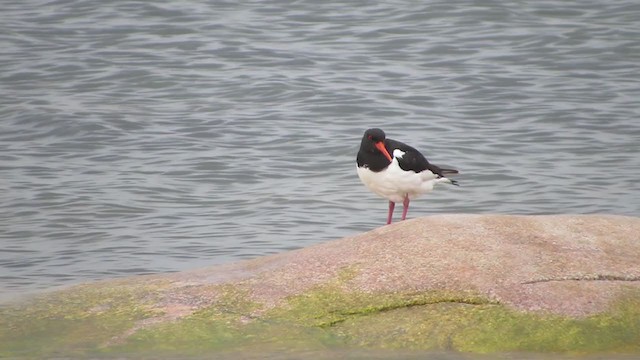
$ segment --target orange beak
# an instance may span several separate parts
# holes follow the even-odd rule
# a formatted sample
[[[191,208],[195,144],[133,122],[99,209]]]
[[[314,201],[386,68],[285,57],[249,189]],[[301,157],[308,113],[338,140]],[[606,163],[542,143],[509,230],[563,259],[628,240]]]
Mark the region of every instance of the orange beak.
[[[385,147],[384,143],[382,141],[378,141],[380,142],[375,143],[375,147],[381,152],[382,152],[389,161],[392,161],[392,158]]]

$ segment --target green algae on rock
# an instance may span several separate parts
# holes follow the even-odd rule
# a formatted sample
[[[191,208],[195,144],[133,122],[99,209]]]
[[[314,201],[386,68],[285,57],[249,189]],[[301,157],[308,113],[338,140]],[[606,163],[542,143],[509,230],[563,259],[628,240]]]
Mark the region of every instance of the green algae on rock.
[[[457,302],[441,302],[397,309],[350,318],[336,326],[335,330],[348,335],[350,340],[359,346],[399,349],[415,349],[450,350],[479,353],[524,351],[531,352],[610,353],[640,353],[640,293],[636,292],[620,299],[609,312],[578,319],[550,314],[519,312],[501,305],[486,303],[468,304]]]
[[[68,356],[144,354],[151,350],[165,354],[200,355],[213,352],[259,348],[272,351],[342,348],[434,350],[450,350],[481,353],[518,351],[592,353],[640,353],[640,291],[632,289],[606,312],[584,318],[515,311],[500,304],[470,293],[443,292],[379,294],[344,291],[337,282],[288,299],[279,306],[265,311],[262,306],[249,300],[246,291],[226,285],[216,303],[178,320],[156,324],[139,330],[118,342],[110,341],[140,321],[159,315],[152,304],[141,302],[154,289],[126,289],[82,287],[64,292],[15,311],[3,310],[1,340],[3,345],[0,356],[47,355]]]
[[[141,286],[129,287],[116,282],[112,284],[78,286],[68,290],[40,296],[23,304],[0,307],[0,357],[21,355],[30,356],[81,355],[100,348],[114,337],[132,328],[138,322],[155,316],[159,313],[154,310],[141,298],[142,294],[159,290],[156,286],[145,287]]]

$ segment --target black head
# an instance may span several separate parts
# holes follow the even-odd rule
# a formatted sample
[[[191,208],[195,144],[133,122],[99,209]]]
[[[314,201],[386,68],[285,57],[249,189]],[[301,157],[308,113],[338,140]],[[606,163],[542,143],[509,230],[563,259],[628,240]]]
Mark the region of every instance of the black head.
[[[366,130],[364,134],[363,140],[366,139],[373,143],[384,141],[386,137],[384,131],[378,128],[371,128],[367,130]]]
[[[367,130],[366,130],[362,139],[360,151],[367,153],[377,153],[384,156],[390,163],[391,159],[392,159],[385,146],[385,141],[386,137],[385,132],[378,128],[372,128]]]

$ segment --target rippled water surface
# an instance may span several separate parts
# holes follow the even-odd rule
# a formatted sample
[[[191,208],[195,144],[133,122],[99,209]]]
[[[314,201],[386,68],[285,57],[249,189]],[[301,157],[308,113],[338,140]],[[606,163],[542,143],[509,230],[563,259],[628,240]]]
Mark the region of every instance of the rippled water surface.
[[[600,213],[640,215],[640,2],[633,0],[603,1],[388,1],[383,3],[364,1],[116,1],[3,1],[0,26],[0,293],[19,293],[80,281],[126,275],[180,270],[284,251],[372,229],[385,223],[387,202],[366,191],[355,174],[355,156],[363,130],[375,126],[385,129],[389,137],[415,145],[434,163],[461,169],[460,188],[444,186],[412,204],[409,217],[441,213],[509,213],[513,214]]]

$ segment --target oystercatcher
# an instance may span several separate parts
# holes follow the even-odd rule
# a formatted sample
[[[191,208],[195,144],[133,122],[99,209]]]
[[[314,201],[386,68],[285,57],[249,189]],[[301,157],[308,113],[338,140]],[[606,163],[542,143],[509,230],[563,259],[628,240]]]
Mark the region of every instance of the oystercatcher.
[[[365,131],[357,157],[357,172],[359,177],[368,189],[382,197],[389,200],[389,208],[387,224],[391,223],[395,202],[403,202],[402,221],[406,218],[410,201],[432,190],[435,184],[444,183],[458,185],[456,181],[449,179],[445,175],[458,174],[458,170],[441,168],[432,164],[418,151],[414,148],[401,142],[386,138],[385,134],[381,129],[373,128]]]

